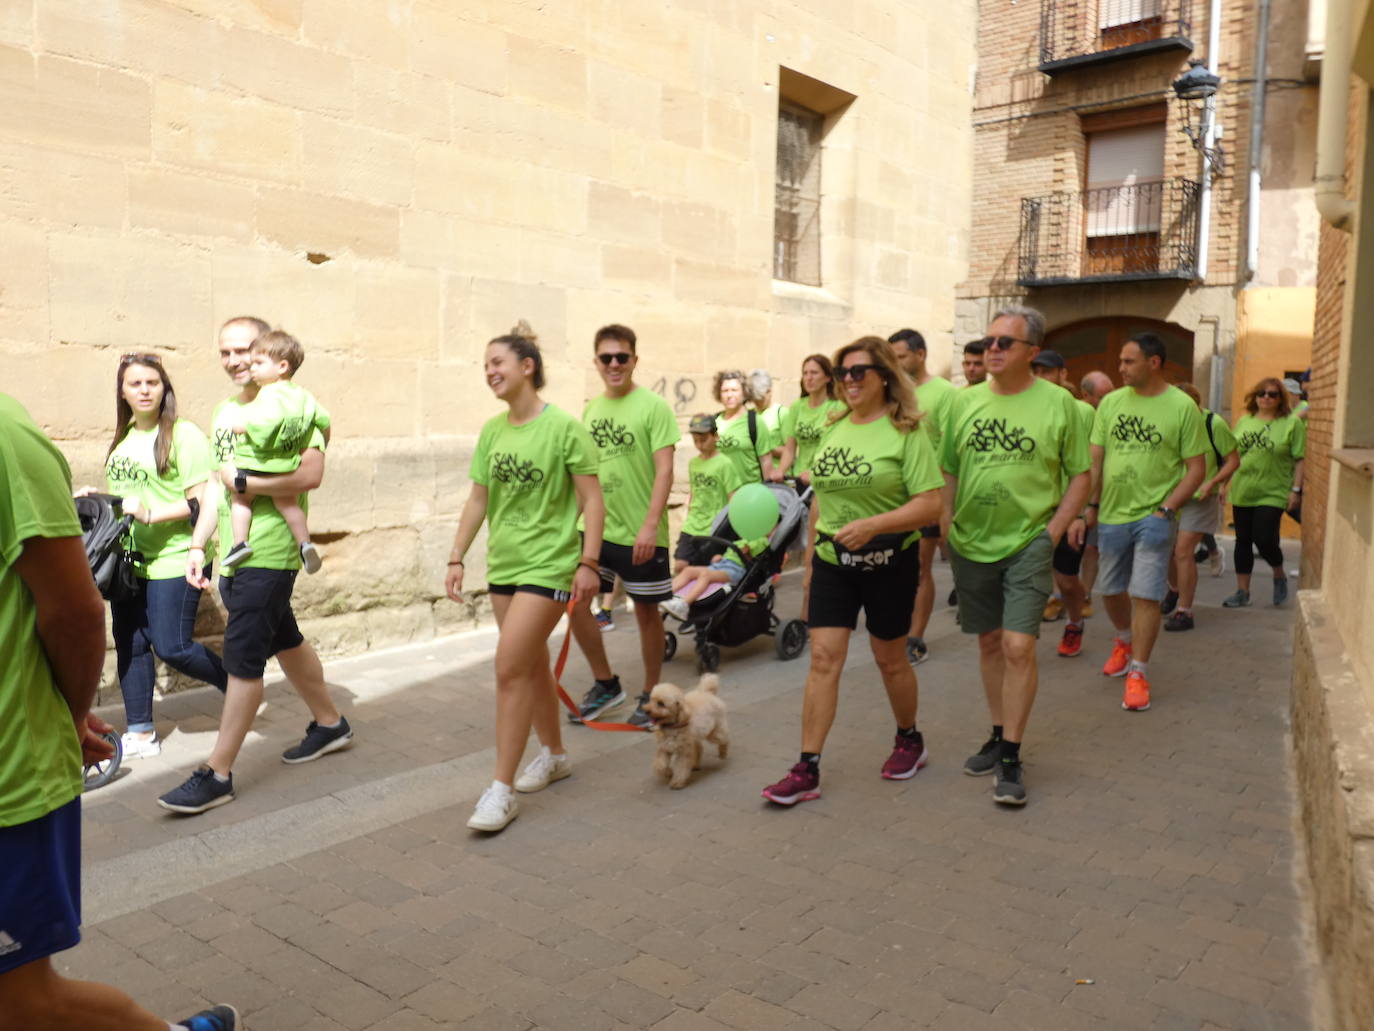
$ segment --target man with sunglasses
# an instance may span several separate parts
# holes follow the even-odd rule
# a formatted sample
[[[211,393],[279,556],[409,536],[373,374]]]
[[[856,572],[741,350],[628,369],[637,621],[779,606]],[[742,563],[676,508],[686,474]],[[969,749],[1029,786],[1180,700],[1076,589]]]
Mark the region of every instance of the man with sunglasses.
[[[1204,453],[1208,446],[1199,407],[1185,394],[1169,384],[1164,375],[1166,348],[1160,337],[1148,332],[1136,335],[1122,347],[1119,367],[1125,386],[1101,400],[1092,431],[1092,492],[1086,521],[1073,527],[1075,546],[1081,546],[1088,527],[1099,526],[1100,584],[1104,606],[1117,632],[1112,651],[1102,671],[1105,676],[1126,677],[1121,708],[1138,713],[1151,707],[1147,665],[1161,626],[1161,603],[1166,596],[1168,563],[1173,550],[1177,512],[1193,497],[1205,474]]]
[[[1070,392],[1035,376],[1030,365],[1044,338],[1045,317],[1033,308],[1015,306],[998,310],[983,341],[989,381],[959,392],[949,406],[940,456],[946,482],[943,510],[963,632],[978,634],[980,670],[992,725],[990,739],[963,765],[966,775],[995,774],[994,802],[1019,807],[1027,800],[1020,759],[1021,744],[1038,685],[1036,649],[1044,606],[1051,589],[1053,552],[1084,505],[1090,484],[1087,427]]]
[[[604,536],[599,557],[603,592],[612,590],[618,575],[632,600],[637,621],[645,680],[634,712],[627,722],[652,730],[644,705],[661,672],[664,646],[663,622],[658,603],[672,598],[672,573],[669,565],[667,503],[672,484],[674,447],[681,435],[674,414],[663,397],[634,383],[637,339],[632,328],[612,323],[598,330],[594,338],[595,367],[606,387],[603,394],[587,402],[582,419],[598,448],[600,481],[606,507]],[[596,680],[581,701],[577,720],[592,720],[625,701],[625,693],[608,660],[602,636],[588,599],[574,610],[571,627]]]

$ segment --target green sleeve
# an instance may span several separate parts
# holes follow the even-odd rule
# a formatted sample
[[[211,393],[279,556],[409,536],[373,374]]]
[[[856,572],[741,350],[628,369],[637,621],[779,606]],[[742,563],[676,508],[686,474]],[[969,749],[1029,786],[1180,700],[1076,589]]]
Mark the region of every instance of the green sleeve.
[[[955,434],[948,432],[942,432],[940,439],[940,466],[943,471],[957,478],[959,474],[959,459]],[[955,424],[956,414],[961,405],[961,399],[967,395],[961,394],[952,400],[946,411],[947,415],[946,424],[942,429],[947,431]]]
[[[666,447],[674,446],[681,438],[681,432],[671,409],[665,401],[653,405],[648,419],[651,451],[656,451]]]
[[[0,560],[10,566],[18,559],[25,541],[33,537],[56,538],[80,536],[81,530],[72,499],[70,471],[63,456],[30,419],[17,402],[0,405]]]
[[[1292,416],[1292,427],[1290,441],[1290,453],[1295,460],[1300,460],[1305,457],[1307,429],[1306,421]]]
[[[1089,440],[1090,445],[1105,447],[1107,434],[1106,424],[1108,419],[1107,404],[1107,398],[1103,398],[1097,407]]]
[[[285,392],[264,387],[255,399],[241,408],[240,413],[245,431],[243,435],[257,449],[270,449],[274,443],[283,421],[290,413],[288,409],[295,407],[288,404],[288,398]]]
[[[1237,450],[1237,444],[1236,439],[1231,429],[1221,416],[1216,416],[1212,422],[1212,433],[1215,440],[1216,446],[1224,461],[1229,455]]]
[[[797,408],[797,403],[806,403],[805,398],[801,401],[788,406],[784,409],[780,424],[780,433],[783,445],[795,435]]]
[[[1077,410],[1078,403],[1070,397],[1065,409],[1066,425],[1066,432],[1063,450],[1061,456],[1061,466],[1070,478],[1091,469],[1089,434],[1086,429],[1084,420]]]
[[[174,460],[178,478],[179,488],[183,491],[206,482],[209,478],[212,467],[211,451],[208,439],[195,425],[187,420],[178,420],[174,429]]]
[[[943,487],[944,483],[928,434],[920,431],[919,425],[916,430],[905,434],[903,450],[903,481],[910,497]]]
[[[470,478],[473,483],[484,486],[488,486],[490,481],[489,472],[491,439],[493,431],[490,423],[484,425],[478,439],[473,455],[470,467]]]
[[[332,428],[332,420],[329,411],[316,399],[314,399],[315,409],[314,426],[321,434]]]
[[[747,540],[738,540],[734,542],[736,546],[744,550],[750,558],[755,558],[762,554],[766,549],[768,545],[768,536]],[[730,553],[727,553],[727,557],[737,557]]]
[[[1181,396],[1188,402],[1182,418],[1180,430],[1180,455],[1184,460],[1203,455],[1209,448],[1205,426],[1201,412],[1197,405],[1180,392]]]
[[[580,422],[570,418],[563,438],[563,457],[565,465],[571,475],[595,475],[599,467],[599,452],[590,434]]]

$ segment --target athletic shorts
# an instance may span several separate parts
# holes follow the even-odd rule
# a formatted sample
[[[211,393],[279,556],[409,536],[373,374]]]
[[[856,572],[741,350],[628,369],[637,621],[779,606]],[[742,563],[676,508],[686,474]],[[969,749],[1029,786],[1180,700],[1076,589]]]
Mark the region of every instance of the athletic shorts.
[[[950,545],[949,554],[957,595],[960,628],[966,633],[980,634],[1002,629],[1039,637],[1044,607],[1051,593],[1053,547],[1049,533],[1043,532],[1018,552],[995,562],[984,563],[966,559]]]
[[[81,801],[79,796],[63,806],[27,823],[0,828],[0,974],[74,947],[80,940]]]
[[[1204,534],[1215,534],[1220,526],[1221,506],[1220,500],[1215,494],[1203,500],[1192,499],[1183,505],[1178,514],[1178,528],[1180,532],[1192,532]]]
[[[690,565],[700,565],[709,560],[713,552],[709,549],[719,546],[708,544],[713,539],[708,536],[684,533],[680,533],[673,555],[674,559],[682,560]]]
[[[290,604],[297,571],[247,568],[238,570],[233,576],[221,576],[219,583],[220,594],[227,613],[227,621],[223,641],[223,666],[230,675],[244,679],[257,679],[263,676],[267,660],[282,651],[289,650],[305,643]]]
[[[920,572],[918,547],[912,546],[898,552],[892,564],[887,567],[867,570],[842,567],[822,559],[819,554],[813,555],[808,620],[810,628],[841,627],[855,630],[861,609],[865,614],[865,625],[871,637],[881,640],[903,638],[908,634]]]
[[[743,578],[746,571],[744,566],[736,559],[722,557],[718,559],[713,559],[709,564],[708,568],[715,571],[724,572],[729,578],[730,585],[737,585]]]
[[[939,540],[941,537],[940,526],[938,523],[919,528],[919,532],[922,539],[932,539]]]
[[[617,575],[623,582],[627,593],[637,601],[660,602],[672,598],[672,579],[667,547],[656,547],[650,561],[637,565],[633,564],[633,546],[603,541],[599,558],[601,570],[601,590],[607,592],[613,590]]]
[[[555,589],[541,585],[524,584],[520,585],[499,584],[488,584],[488,592],[493,595],[512,596],[518,592],[532,594],[565,604],[572,599],[572,592]]]
[[[1117,595],[1125,593],[1132,597],[1152,601],[1162,601],[1167,591],[1167,572],[1175,535],[1175,521],[1156,515],[1149,515],[1132,523],[1120,524],[1100,524],[1099,548],[1100,557],[1097,587],[1102,595]]]
[[[1053,570],[1063,575],[1073,577],[1079,575],[1083,556],[1083,551],[1072,546],[1069,541],[1069,533],[1065,531],[1054,551],[1052,561]]]

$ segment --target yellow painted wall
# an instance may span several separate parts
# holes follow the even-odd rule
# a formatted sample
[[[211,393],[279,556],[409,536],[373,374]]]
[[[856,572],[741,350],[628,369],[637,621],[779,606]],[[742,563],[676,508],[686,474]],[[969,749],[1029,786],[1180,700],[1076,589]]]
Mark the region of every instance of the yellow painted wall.
[[[1312,336],[1316,295],[1316,287],[1272,287],[1244,290],[1239,293],[1237,304],[1237,337],[1235,349],[1231,411],[1233,419],[1243,412],[1245,395],[1260,378],[1267,376],[1282,378],[1285,370],[1302,370],[1310,367]]]

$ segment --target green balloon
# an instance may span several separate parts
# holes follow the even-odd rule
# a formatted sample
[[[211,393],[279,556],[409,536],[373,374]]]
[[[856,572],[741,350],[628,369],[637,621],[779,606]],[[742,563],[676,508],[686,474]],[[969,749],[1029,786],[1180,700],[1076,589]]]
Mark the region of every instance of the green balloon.
[[[763,483],[752,483],[739,488],[729,502],[728,513],[730,524],[741,539],[752,539],[767,536],[777,524],[779,516],[779,506],[776,496]]]

